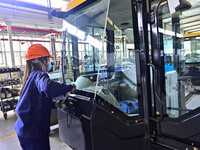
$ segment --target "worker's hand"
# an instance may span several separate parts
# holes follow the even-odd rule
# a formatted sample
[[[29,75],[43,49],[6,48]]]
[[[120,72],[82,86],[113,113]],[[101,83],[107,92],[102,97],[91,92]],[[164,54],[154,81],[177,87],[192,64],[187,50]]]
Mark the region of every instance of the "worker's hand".
[[[63,104],[61,100],[58,100],[55,104],[56,107],[59,108],[65,108],[66,106],[66,104]]]
[[[57,108],[61,108],[61,104],[60,101],[56,101],[55,105]]]
[[[76,87],[75,83],[70,83],[73,87],[74,88],[70,91],[73,93],[76,91]]]

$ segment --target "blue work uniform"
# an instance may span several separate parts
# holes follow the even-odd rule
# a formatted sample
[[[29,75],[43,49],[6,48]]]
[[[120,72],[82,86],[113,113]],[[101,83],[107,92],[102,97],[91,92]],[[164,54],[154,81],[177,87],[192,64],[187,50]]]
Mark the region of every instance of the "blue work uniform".
[[[22,149],[27,150],[46,150],[50,149],[49,144],[49,137],[48,135],[50,131],[50,120],[51,110],[53,103],[52,97],[58,97],[56,96],[64,95],[73,89],[73,87],[70,83],[69,85],[57,83],[50,79],[47,73],[41,70],[36,70],[38,71],[33,71],[29,76],[26,82],[16,108],[16,112],[18,115],[18,119],[15,125],[15,129],[19,139]]]

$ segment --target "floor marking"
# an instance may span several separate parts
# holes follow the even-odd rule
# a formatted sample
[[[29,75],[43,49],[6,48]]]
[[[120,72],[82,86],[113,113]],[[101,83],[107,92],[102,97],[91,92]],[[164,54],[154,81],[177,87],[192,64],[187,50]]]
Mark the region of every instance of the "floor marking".
[[[15,136],[18,134],[14,134],[12,135],[2,139],[0,139],[0,141],[2,141]]]

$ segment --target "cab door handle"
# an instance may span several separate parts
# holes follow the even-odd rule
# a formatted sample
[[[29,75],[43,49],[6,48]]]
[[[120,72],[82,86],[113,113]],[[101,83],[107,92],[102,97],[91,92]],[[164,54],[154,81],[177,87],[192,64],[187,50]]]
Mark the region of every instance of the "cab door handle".
[[[155,89],[155,81],[156,83],[155,79],[155,75],[157,79],[157,70],[154,64],[150,63],[148,63],[147,66],[151,67],[153,71],[153,78],[152,76],[153,80],[153,90],[155,94],[155,95],[161,104],[162,102],[162,101],[160,97]]]

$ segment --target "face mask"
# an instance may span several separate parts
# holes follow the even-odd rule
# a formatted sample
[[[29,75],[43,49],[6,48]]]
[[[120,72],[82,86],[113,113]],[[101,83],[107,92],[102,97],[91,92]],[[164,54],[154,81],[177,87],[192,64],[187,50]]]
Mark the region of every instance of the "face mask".
[[[48,73],[50,71],[52,67],[51,62],[48,62],[47,67],[46,71],[47,70]]]

